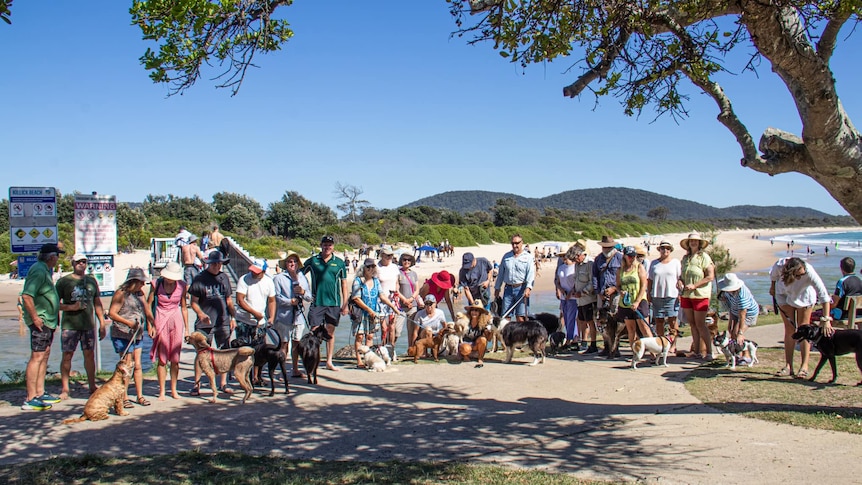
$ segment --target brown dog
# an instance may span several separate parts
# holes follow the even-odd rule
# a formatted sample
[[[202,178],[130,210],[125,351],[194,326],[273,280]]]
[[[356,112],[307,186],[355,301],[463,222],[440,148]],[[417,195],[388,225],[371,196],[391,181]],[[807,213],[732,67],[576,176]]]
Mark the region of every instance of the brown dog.
[[[64,419],[63,424],[67,424],[89,420],[94,421],[107,419],[109,410],[113,407],[117,415],[124,416],[130,414],[124,410],[124,402],[126,395],[126,380],[133,375],[134,367],[134,361],[125,362],[122,360],[117,363],[116,369],[110,379],[90,396],[85,405],[83,413],[79,418]]]
[[[413,346],[408,347],[408,356],[412,356],[414,360],[414,363],[418,363],[418,359],[425,356],[426,350],[430,348],[435,362],[439,361],[438,357],[440,345],[442,344],[444,338],[444,334],[446,330],[445,327],[435,335],[428,329],[423,330],[415,341]]]
[[[200,332],[193,332],[188,338],[188,342],[194,347],[197,353],[195,361],[195,367],[208,377],[213,391],[211,402],[216,403],[217,393],[216,375],[228,372],[233,372],[245,394],[242,400],[243,404],[251,396],[253,389],[249,379],[250,371],[254,363],[254,348],[246,346],[234,349],[222,350],[216,350],[209,347],[206,336]]]

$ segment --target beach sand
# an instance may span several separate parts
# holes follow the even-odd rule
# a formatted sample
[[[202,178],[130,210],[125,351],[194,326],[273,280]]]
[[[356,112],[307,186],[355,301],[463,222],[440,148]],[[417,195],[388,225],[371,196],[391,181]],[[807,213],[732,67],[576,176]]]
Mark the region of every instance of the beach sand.
[[[858,227],[811,227],[756,230],[748,229],[719,231],[716,242],[728,248],[732,257],[738,261],[735,272],[767,270],[776,259],[776,254],[784,249],[783,245],[772,246],[770,239],[780,235],[858,230]],[[462,257],[465,252],[471,252],[478,257],[484,257],[491,261],[500,261],[505,253],[511,249],[510,243],[496,243],[494,244],[456,248],[454,256],[437,261],[425,258],[414,268],[420,278],[420,282],[430,277],[432,273],[444,270],[454,274],[456,278],[461,265]],[[4,274],[0,279],[0,319],[17,318],[16,299],[23,283],[20,279],[10,281]],[[150,256],[148,250],[139,250],[130,254],[120,254],[115,257],[115,267],[118,274],[123,275],[133,266],[147,268]],[[552,292],[556,258],[543,262],[534,286],[534,292]],[[684,253],[678,242],[687,237],[687,233],[668,234],[651,236],[652,247],[650,248],[649,259],[653,259],[658,256],[656,248],[660,240],[668,240],[676,246],[672,256],[680,260]],[[528,244],[534,251],[543,249],[548,244],[562,243],[564,249],[574,242],[560,242],[539,241]],[[590,256],[595,257],[601,249],[596,240],[588,240],[588,249]],[[617,240],[626,245],[642,244],[643,237],[625,237]],[[465,297],[456,303],[457,309],[466,304]],[[274,259],[270,264],[270,268],[276,268]]]

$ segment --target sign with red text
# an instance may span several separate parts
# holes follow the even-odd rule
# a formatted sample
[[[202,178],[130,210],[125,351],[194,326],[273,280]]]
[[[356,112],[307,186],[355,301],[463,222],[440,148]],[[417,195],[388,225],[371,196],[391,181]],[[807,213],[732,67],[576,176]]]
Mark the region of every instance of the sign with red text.
[[[113,255],[117,253],[117,224],[116,219],[117,209],[116,196],[75,194],[75,252],[90,255]]]
[[[56,190],[52,187],[9,187],[9,219],[11,247],[11,253],[31,253],[38,252],[44,243],[58,243],[57,204],[57,197]]]

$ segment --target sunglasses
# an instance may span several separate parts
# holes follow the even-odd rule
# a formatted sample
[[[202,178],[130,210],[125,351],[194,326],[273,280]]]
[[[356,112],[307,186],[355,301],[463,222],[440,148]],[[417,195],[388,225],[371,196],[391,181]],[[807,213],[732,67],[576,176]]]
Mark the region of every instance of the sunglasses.
[[[513,241],[512,240],[511,245],[516,246],[514,245],[519,245],[523,243],[523,241]]]
[[[367,269],[373,268],[376,266],[374,265],[364,265],[364,268]]]

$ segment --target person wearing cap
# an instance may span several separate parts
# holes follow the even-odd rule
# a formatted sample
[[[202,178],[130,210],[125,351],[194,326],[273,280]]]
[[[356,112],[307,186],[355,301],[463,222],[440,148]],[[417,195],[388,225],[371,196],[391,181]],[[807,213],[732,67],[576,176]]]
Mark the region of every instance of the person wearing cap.
[[[44,386],[50,352],[55,330],[59,322],[60,301],[53,279],[53,271],[59,260],[59,254],[66,253],[56,244],[48,243],[42,245],[37,256],[37,262],[31,266],[25,279],[22,294],[23,316],[30,333],[31,354],[26,367],[25,377],[27,397],[21,407],[25,410],[50,410],[53,404],[59,402],[59,398],[46,394]]]
[[[618,243],[610,236],[604,236],[598,243],[602,249],[595,259],[592,270],[592,281],[597,297],[597,306],[604,308],[614,309],[618,308],[619,294],[617,284],[617,274],[622,263],[623,255],[617,247]],[[608,356],[610,352],[606,341],[604,348],[598,355],[603,356]]]
[[[505,284],[506,288],[503,293],[502,308],[503,312],[516,317],[520,321],[526,321],[530,294],[533,286],[536,273],[536,267],[532,254],[524,250],[524,242],[522,236],[516,233],[510,239],[512,250],[505,253],[500,262],[499,274],[495,281],[495,291],[494,296],[495,300],[500,297],[501,288]]]
[[[181,246],[181,258],[184,270],[184,282],[190,286],[195,277],[200,273],[200,262],[205,260],[206,256],[202,252],[198,244],[192,244],[197,241],[197,237],[193,234],[189,234],[188,240],[188,244]]]
[[[491,320],[490,313],[486,308],[474,301],[474,304],[468,305],[464,309],[468,316],[469,320],[468,326],[462,338],[462,342],[459,346],[459,355],[462,361],[469,361],[474,356],[477,360],[476,368],[482,368],[484,364],[483,360],[487,349],[487,343],[492,334],[486,329]]]
[[[427,295],[433,295],[435,298],[435,302],[445,301],[450,312],[450,316],[454,319],[453,295],[455,282],[455,276],[445,270],[433,273],[431,277],[425,281],[419,292],[421,299],[418,304],[420,309],[424,307],[424,300]]]
[[[146,308],[149,331],[152,342],[150,353],[150,360],[157,364],[157,377],[159,384],[158,400],[164,401],[166,397],[166,365],[170,363],[170,385],[172,398],[179,399],[177,385],[182,344],[190,333],[188,323],[187,292],[188,288],[183,278],[182,267],[176,261],[171,261],[161,271],[159,277],[151,281]]]
[[[399,313],[398,309],[383,290],[378,277],[379,267],[373,258],[366,258],[362,266],[362,272],[354,278],[350,296],[353,303],[362,310],[361,318],[352,322],[351,334],[355,335],[354,348],[358,367],[365,367],[362,359],[363,355],[359,352],[359,347],[363,345],[372,347],[375,333],[381,330],[378,323],[383,316],[381,302],[391,309],[395,314]]]
[[[418,275],[411,269],[415,263],[415,257],[408,253],[402,253],[399,259],[399,272],[397,290],[397,298],[400,302],[400,306],[403,316],[396,317],[394,345],[402,333],[406,322],[407,331],[408,347],[413,345],[412,337],[415,327],[414,318],[418,311],[420,296],[420,290],[418,282]]]
[[[582,354],[586,355],[598,352],[597,345],[597,329],[595,321],[597,296],[592,284],[592,270],[594,262],[587,254],[586,241],[578,240],[567,252],[567,258],[572,259],[574,268],[574,283],[572,294],[577,300],[577,331],[582,342],[590,342]]]
[[[430,331],[434,336],[446,326],[445,315],[437,307],[437,298],[432,294],[428,294],[423,298],[424,308],[418,311],[414,319],[416,324],[411,341],[415,341],[421,332]]]
[[[313,301],[308,314],[309,325],[313,328],[323,324],[331,337],[326,343],[327,353],[326,368],[333,371],[338,371],[332,361],[334,354],[335,342],[334,333],[342,315],[347,315],[350,290],[350,284],[347,279],[347,268],[345,262],[340,258],[334,255],[334,238],[326,234],[321,240],[321,252],[304,261],[302,271],[312,275],[312,291]]]
[[[281,350],[286,353],[290,341],[291,343],[292,377],[304,377],[298,368],[300,357],[299,342],[308,330],[308,324],[303,309],[304,302],[311,302],[311,292],[308,280],[302,271],[302,265],[299,255],[293,251],[287,251],[277,265],[283,270],[272,279],[275,287],[276,307],[276,313],[274,325],[281,338]]]
[[[706,321],[706,316],[708,312],[715,269],[714,263],[705,250],[710,243],[698,233],[690,233],[688,237],[680,241],[680,245],[686,252],[681,261],[682,275],[676,286],[681,291],[680,304],[686,322],[690,323],[695,358],[713,359],[712,340]]]
[[[133,267],[128,270],[126,279],[114,293],[109,308],[109,317],[112,321],[110,333],[112,344],[117,354],[123,356],[123,361],[130,362],[133,358],[135,367],[133,377],[137,394],[137,403],[142,406],[149,406],[150,402],[143,396],[143,379],[141,362],[143,333],[147,322],[147,312],[146,297],[142,289],[148,281],[142,268]],[[132,401],[125,399],[124,406],[128,408],[133,407]]]
[[[646,302],[647,276],[646,270],[637,260],[637,250],[632,246],[625,246],[623,250],[623,262],[618,272],[616,285],[620,292],[619,309],[616,317],[618,321],[624,321],[627,331],[630,345],[637,341],[639,332],[643,337],[653,337],[652,333],[642,311],[641,303]]]
[[[744,334],[749,327],[756,325],[759,312],[759,305],[743,281],[735,273],[728,273],[717,281],[718,301],[724,304],[728,311],[728,330],[731,339],[736,340],[741,346],[745,341]],[[746,354],[743,358],[751,358]]]
[[[229,277],[222,270],[223,264],[231,261],[220,251],[211,251],[205,261],[207,268],[196,276],[188,290],[190,297],[190,306],[196,316],[195,329],[206,335],[211,345],[214,338],[216,348],[225,349],[229,347],[230,334],[236,327],[236,310],[233,302],[232,293],[233,289]],[[200,371],[196,366],[195,371],[195,383],[190,395],[199,397]],[[228,394],[233,393],[227,387],[227,372],[221,375],[220,390]]]
[[[94,277],[86,274],[88,259],[85,254],[77,253],[72,258],[73,272],[60,278],[55,285],[60,299],[62,360],[60,365],[62,390],[59,397],[64,400],[69,397],[69,378],[73,357],[79,343],[83,354],[84,366],[87,376],[90,394],[97,389],[95,381],[96,374],[94,349],[97,342],[105,337],[107,328],[104,318],[104,312],[98,283]],[[99,324],[99,339],[96,338],[96,319]]]
[[[647,273],[648,282],[647,297],[652,306],[652,316],[658,336],[664,336],[666,323],[670,347],[669,353],[675,355],[678,332],[679,294],[677,283],[681,277],[682,271],[680,261],[671,256],[674,249],[673,243],[662,239],[657,249],[659,253],[658,259],[653,260]]]
[[[262,334],[266,324],[273,325],[276,312],[276,294],[273,279],[267,274],[268,264],[266,260],[261,258],[255,258],[249,266],[249,271],[238,280],[236,291],[237,303],[241,309],[245,311],[247,315],[240,315],[239,320],[240,326],[237,330],[238,335],[243,331],[243,335],[253,336]]]
[[[464,288],[464,294],[467,299],[468,305],[472,305],[476,300],[480,300],[482,306],[488,309],[490,305],[490,294],[491,274],[493,270],[493,266],[487,258],[481,257],[476,257],[470,252],[466,252],[462,258],[462,266],[459,272],[459,287]]]
[[[377,263],[377,277],[380,283],[380,291],[390,299],[395,305],[397,309],[400,302],[397,291],[398,287],[399,269],[397,265],[393,262],[394,252],[390,247],[386,246],[379,251],[379,256],[380,260]],[[382,343],[394,345],[396,338],[395,323],[396,317],[399,311],[392,312],[389,306],[384,306],[380,308],[380,315],[383,319],[381,333]]]

